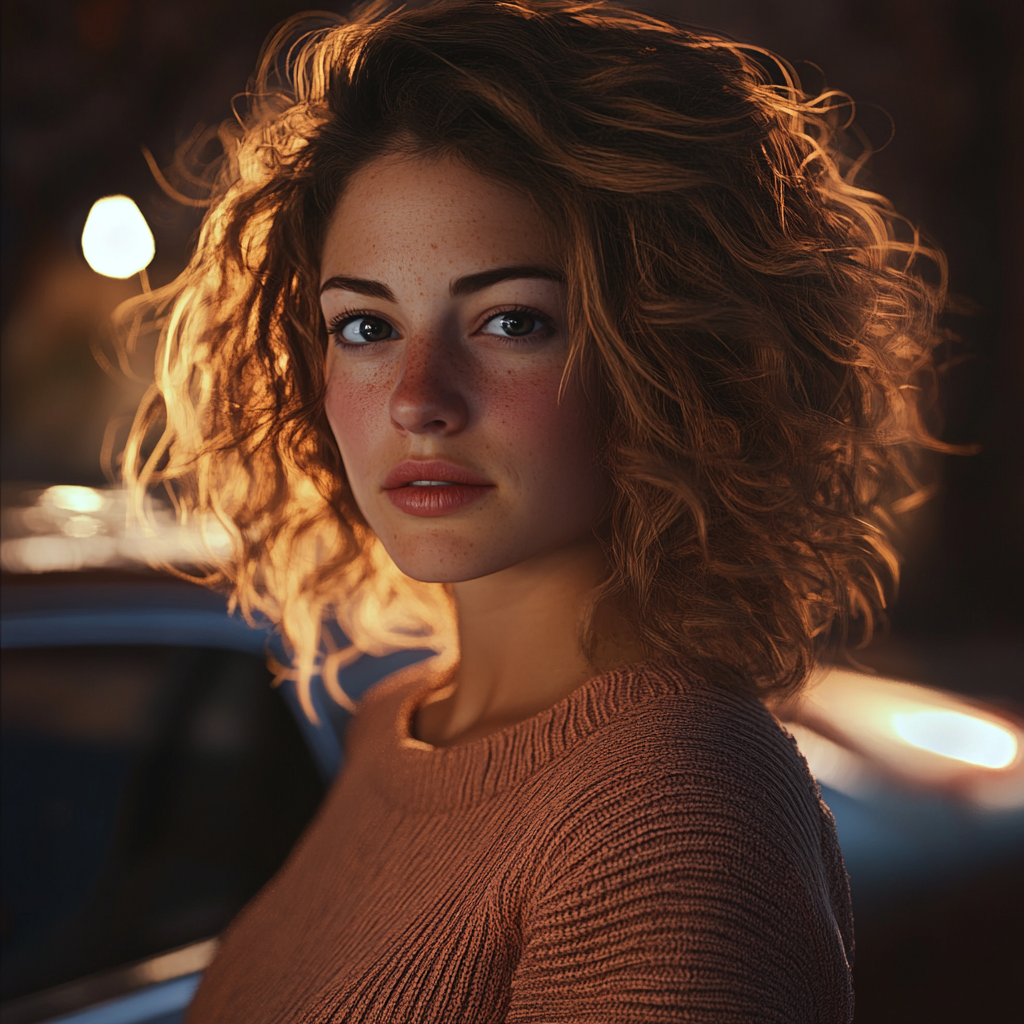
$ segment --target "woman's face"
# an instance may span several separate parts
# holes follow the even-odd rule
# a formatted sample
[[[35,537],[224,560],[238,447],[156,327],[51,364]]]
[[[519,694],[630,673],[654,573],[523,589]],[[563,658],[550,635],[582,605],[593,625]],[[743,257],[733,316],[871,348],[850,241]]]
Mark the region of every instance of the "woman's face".
[[[459,582],[491,574],[587,537],[599,517],[607,487],[595,461],[595,423],[574,385],[558,400],[567,353],[559,250],[548,223],[528,200],[457,162],[390,156],[365,165],[351,180],[328,225],[322,264],[322,305],[330,336],[327,360],[327,412],[359,509],[402,572],[422,581]]]

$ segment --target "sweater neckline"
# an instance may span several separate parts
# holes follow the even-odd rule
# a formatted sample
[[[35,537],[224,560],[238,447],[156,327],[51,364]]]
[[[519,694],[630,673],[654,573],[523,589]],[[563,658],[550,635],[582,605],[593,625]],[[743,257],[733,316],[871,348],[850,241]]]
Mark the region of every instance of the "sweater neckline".
[[[448,672],[420,665],[411,667],[396,678],[373,709],[370,726],[375,749],[372,784],[389,803],[425,809],[451,808],[476,804],[525,781],[616,718],[639,705],[693,686],[693,677],[672,663],[648,661],[625,666],[592,677],[551,707],[524,720],[462,744],[439,748],[415,738],[412,732],[413,716],[429,694],[447,685]]]

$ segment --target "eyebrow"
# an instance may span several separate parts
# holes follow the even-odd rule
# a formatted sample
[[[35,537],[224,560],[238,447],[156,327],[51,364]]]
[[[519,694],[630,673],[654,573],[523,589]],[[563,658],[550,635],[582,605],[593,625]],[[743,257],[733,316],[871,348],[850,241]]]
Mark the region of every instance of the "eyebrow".
[[[549,267],[524,265],[497,268],[457,278],[450,286],[450,293],[453,298],[469,295],[506,280],[519,279],[532,279],[551,280],[561,283],[564,279],[562,274]],[[332,289],[345,290],[390,302],[396,302],[394,294],[388,286],[378,281],[334,275],[321,286],[321,294]]]
[[[561,283],[563,279],[563,275],[550,268],[540,266],[521,265],[504,267],[464,276],[455,280],[449,289],[453,299],[480,291],[502,281],[516,279],[538,279],[555,281]]]
[[[334,276],[324,282],[320,290],[320,294],[332,289],[345,290],[394,303],[396,301],[393,293],[387,286],[380,282],[370,280],[340,276]]]

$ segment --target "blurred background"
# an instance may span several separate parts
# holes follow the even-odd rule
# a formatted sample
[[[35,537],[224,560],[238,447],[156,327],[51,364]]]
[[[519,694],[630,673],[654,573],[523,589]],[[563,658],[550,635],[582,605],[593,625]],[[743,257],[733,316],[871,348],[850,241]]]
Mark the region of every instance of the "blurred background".
[[[637,6],[675,16],[772,49],[796,64],[809,83],[847,90],[858,103],[859,122],[877,148],[864,179],[947,250],[953,290],[975,311],[948,320],[960,337],[943,377],[941,437],[949,442],[981,445],[979,454],[937,462],[938,496],[904,523],[904,577],[889,635],[862,656],[863,663],[888,675],[950,690],[1018,717],[1024,710],[1024,308],[1022,304],[1024,205],[1021,186],[1024,6],[1014,0],[652,0]],[[80,238],[89,207],[101,196],[124,192],[137,202],[153,230],[157,253],[148,273],[154,286],[168,282],[182,269],[203,210],[173,201],[158,187],[141,151],[144,145],[166,169],[179,145],[197,129],[230,117],[232,97],[242,91],[267,32],[306,4],[274,0],[2,0],[2,435],[0,465],[6,510],[48,485],[106,486],[100,451],[116,450],[145,385],[141,352],[135,381],[102,365],[112,309],[140,289],[139,280],[100,277],[83,260]],[[951,853],[947,871],[892,873],[884,886],[851,868],[858,925],[858,1021],[1016,1021],[1022,1002],[1024,875],[1020,843],[996,843],[989,859],[972,858],[969,841]],[[221,829],[218,871],[235,871],[233,887],[199,925],[173,926],[131,948],[140,956],[220,927],[279,861],[320,798],[320,783],[285,712],[250,695],[269,690],[261,665],[239,657],[203,669],[216,683],[190,706],[247,707],[251,741],[230,785],[257,787],[254,809],[228,827],[213,804],[203,811]],[[123,708],[177,706],[148,668],[111,668],[98,654],[90,673],[106,681],[105,699],[122,708],[120,725],[104,725],[96,736],[142,736],[153,713]],[[62,678],[61,666],[41,669],[24,653],[8,665],[26,694],[40,677]],[[176,807],[209,798],[201,764],[192,754]],[[23,843],[7,830],[4,881],[32,868]],[[65,979],[36,969],[36,980],[7,976],[4,999]],[[12,729],[47,716],[24,694],[12,703]],[[17,897],[4,892],[3,939],[18,948]],[[106,962],[76,953],[82,971],[112,966],[119,954],[112,946]],[[936,819],[922,811],[917,842],[928,845]],[[174,661],[161,647],[150,646],[148,664]],[[260,826],[258,806],[266,806],[276,829]],[[5,587],[24,584],[8,571]],[[50,700],[65,700],[54,682]]]

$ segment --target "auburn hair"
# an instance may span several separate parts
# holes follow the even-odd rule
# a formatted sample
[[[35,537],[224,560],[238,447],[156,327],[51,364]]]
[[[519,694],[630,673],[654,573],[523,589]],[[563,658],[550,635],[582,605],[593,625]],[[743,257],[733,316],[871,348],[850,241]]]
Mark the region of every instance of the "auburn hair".
[[[874,630],[898,576],[891,515],[921,499],[914,452],[938,446],[920,416],[946,293],[945,262],[883,198],[854,182],[863,159],[849,140],[852,102],[840,92],[805,93],[790,65],[763,50],[607,3],[564,0],[442,0],[414,10],[374,3],[346,17],[317,13],[288,19],[267,42],[240,118],[220,128],[223,154],[211,171],[209,205],[188,269],[152,299],[162,331],[154,385],[139,411],[125,452],[124,475],[138,497],[162,482],[186,521],[228,530],[231,552],[205,582],[228,589],[244,613],[276,622],[293,650],[300,683],[319,671],[341,700],[334,669],[359,653],[452,642],[453,611],[449,590],[402,576],[358,513],[324,410],[327,335],[317,297],[324,228],[352,173],[381,154],[403,152],[452,158],[530,197],[552,222],[563,245],[570,352],[565,374],[580,374],[600,412],[603,462],[614,490],[606,520],[597,527],[610,566],[601,594],[619,604],[648,655],[687,658],[723,680],[771,698],[794,693],[805,680],[826,637]],[[332,618],[352,643],[347,650],[325,640]]]

